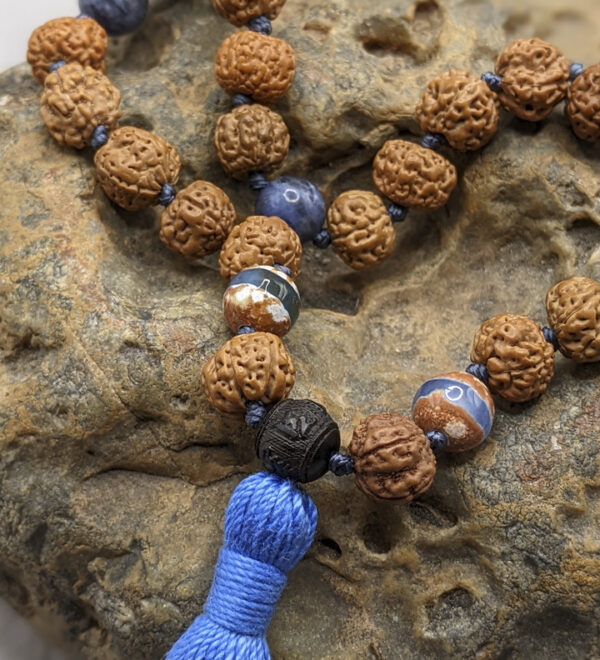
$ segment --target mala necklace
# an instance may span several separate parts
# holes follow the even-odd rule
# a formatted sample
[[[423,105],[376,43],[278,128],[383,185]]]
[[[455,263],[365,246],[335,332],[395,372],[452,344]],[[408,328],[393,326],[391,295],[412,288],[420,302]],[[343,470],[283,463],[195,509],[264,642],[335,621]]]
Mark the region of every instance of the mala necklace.
[[[339,476],[354,474],[357,486],[368,495],[386,501],[409,501],[429,488],[436,470],[435,453],[468,451],[484,442],[494,421],[493,393],[513,402],[526,402],[542,395],[553,375],[555,350],[578,362],[600,362],[600,283],[575,276],[552,287],[545,298],[549,327],[542,328],[528,317],[503,313],[483,323],[474,337],[468,369],[436,376],[422,385],[414,397],[411,418],[390,411],[369,416],[355,428],[347,451],[340,451],[340,430],[325,408],[314,401],[287,399],[295,379],[295,367],[281,340],[299,315],[300,298],[294,280],[299,273],[303,242],[311,241],[323,249],[330,244],[354,270],[373,266],[393,252],[393,222],[405,219],[408,208],[431,210],[444,206],[457,182],[456,168],[437,150],[448,147],[464,152],[485,146],[497,130],[501,106],[527,121],[541,121],[566,97],[565,111],[577,138],[590,141],[600,140],[600,63],[588,68],[570,63],[554,46],[538,39],[518,40],[501,52],[494,72],[481,75],[451,70],[430,81],[418,105],[416,118],[425,134],[420,145],[404,140],[387,140],[373,161],[373,183],[392,203],[387,207],[373,192],[353,190],[342,193],[327,210],[321,194],[310,181],[294,177],[264,178],[283,164],[291,138],[281,117],[266,106],[285,95],[295,76],[295,56],[289,44],[270,36],[272,24],[285,0],[211,0],[215,9],[235,26],[250,28],[227,37],[217,52],[216,79],[232,98],[234,109],[217,120],[214,141],[219,160],[227,172],[257,191],[256,214],[235,227],[236,213],[226,193],[207,181],[197,181],[177,193],[180,160],[175,149],[160,137],[136,127],[118,128],[120,93],[103,74],[107,35],[133,31],[145,17],[148,0],[80,0],[81,17],[52,20],[32,33],[27,56],[35,76],[44,86],[40,111],[51,134],[62,145],[94,148],[97,177],[108,198],[130,212],[159,203],[166,207],[161,216],[160,238],[169,249],[194,260],[220,249],[219,271],[229,282],[224,298],[224,316],[235,335],[205,365],[201,377],[208,401],[222,413],[243,418],[256,430],[255,449],[267,471],[245,478],[234,491],[226,511],[224,540],[205,608],[167,655],[168,660],[200,659],[269,658],[265,633],[289,572],[311,545],[318,517],[312,500],[297,484],[313,481],[330,471]]]

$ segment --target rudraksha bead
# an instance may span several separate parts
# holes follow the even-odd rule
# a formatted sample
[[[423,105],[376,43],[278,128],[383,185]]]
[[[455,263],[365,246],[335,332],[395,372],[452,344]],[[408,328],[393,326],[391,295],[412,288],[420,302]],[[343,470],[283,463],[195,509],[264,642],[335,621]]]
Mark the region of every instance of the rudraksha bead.
[[[292,361],[279,337],[270,333],[255,332],[235,336],[225,343],[205,365],[202,372],[202,383],[208,400],[216,409],[225,414],[239,416],[244,416],[247,401],[259,401],[266,405],[278,401],[287,397],[294,383],[295,377],[295,369]]]
[[[111,134],[107,143],[97,151],[94,158],[98,179],[107,196],[114,202],[125,209],[135,211],[158,203],[162,186],[166,184],[176,185],[180,169],[180,159],[175,149],[161,137],[139,128],[127,126],[116,130]]]
[[[500,105],[497,95],[479,78],[469,72],[450,70],[434,78],[428,85],[416,109],[416,115],[422,130],[430,133],[443,135],[453,148],[460,151],[476,150],[486,145],[497,131]]]
[[[89,145],[95,128],[102,125],[109,132],[116,128],[121,114],[120,107],[120,92],[102,73],[88,66],[81,66],[77,61],[63,66],[47,76],[44,82],[44,90],[41,100],[41,111],[42,117],[51,135],[58,143],[80,149]]]
[[[196,181],[188,187],[178,192],[173,202],[166,207],[161,216],[160,240],[171,250],[191,259],[198,259],[219,249],[232,229],[236,219],[236,212],[229,198],[221,189],[209,182],[203,181]]]
[[[230,175],[238,178],[249,172],[257,171],[269,173],[277,169],[284,161],[288,153],[290,137],[287,127],[280,115],[259,104],[247,104],[235,108],[230,112],[219,117],[216,126],[214,142],[218,158],[224,168]]]
[[[311,400],[301,400],[287,399],[276,404],[267,412],[258,429],[255,439],[255,446],[257,455],[267,470],[294,481],[305,483],[318,479],[328,471],[330,457],[340,448],[340,435],[338,426],[324,407]]]
[[[436,462],[428,440],[418,426],[406,416],[391,412],[386,412],[372,415],[362,420],[354,430],[348,450],[354,462],[356,484],[366,494],[383,500],[409,501],[429,488],[435,474]]]
[[[265,16],[272,21],[278,16],[286,0],[211,0],[214,9],[224,18],[237,27],[245,26],[252,19],[261,16]]]
[[[94,19],[100,23],[110,35],[121,35],[132,32],[139,27],[146,15],[148,8],[148,0],[113,0],[79,0],[79,8],[82,13]]]
[[[544,392],[553,375],[554,369],[554,348],[545,338],[539,325],[526,316],[501,314],[483,323],[474,338],[471,353],[471,362],[485,364],[489,374],[488,384],[491,391],[512,402],[523,402],[536,398]]]
[[[572,277],[553,286],[548,292],[546,298],[546,309],[549,322],[556,334],[559,350],[567,357],[577,362],[595,362],[600,361],[600,283],[586,277]]]
[[[448,439],[445,450],[451,452],[467,451],[481,444],[489,434],[494,420],[495,408],[489,389],[478,379],[466,372],[450,372],[426,381],[418,390],[413,400],[412,413],[415,423],[426,433],[432,431],[441,431]]]
[[[66,62],[77,62],[83,66],[89,66],[104,73],[105,67],[104,58],[108,41],[106,32],[97,22],[90,18],[77,18],[67,17],[52,20],[35,29],[31,35],[28,43],[27,60],[31,66],[34,77],[42,84],[49,72],[51,65],[55,62],[62,60]]]
[[[217,52],[215,73],[218,84],[231,95],[240,93],[250,96],[257,101],[265,103],[272,103],[286,94],[292,83],[295,73],[295,57],[291,46],[282,40],[252,31],[242,31],[233,34],[225,39]]]
[[[242,270],[255,266],[268,266],[281,265],[290,269],[292,280],[299,276],[302,253],[302,246],[298,236],[284,221],[277,217],[255,216],[250,216],[243,222],[235,226],[223,244],[219,260],[219,268],[221,276],[228,279]]]
[[[556,47],[538,38],[516,40],[507,46],[497,59],[495,71],[502,79],[499,98],[503,106],[520,118],[529,121],[540,121],[549,115],[554,107],[564,98],[567,92],[570,66],[568,61]]]
[[[431,149],[427,149],[413,143],[402,140],[390,140],[385,143],[375,156],[373,164],[373,182],[381,193],[402,206],[424,209],[435,209],[445,205],[457,181],[456,167],[446,159]]]
[[[237,333],[242,326],[250,327],[257,331],[268,332],[281,336],[285,335],[297,319],[300,307],[300,296],[297,288],[293,281],[285,272],[269,266],[262,266],[245,269],[233,277],[229,283],[223,298],[223,307],[224,315],[232,332]]]
[[[569,87],[567,93],[567,101],[565,107],[565,111],[574,132],[578,138],[592,142],[600,140],[600,63],[589,67],[576,77]]]
[[[368,191],[352,190],[343,193],[336,198],[327,213],[328,227],[333,247],[346,264],[358,271],[375,265],[390,255],[395,244],[395,234],[390,217],[384,204],[378,196]]]

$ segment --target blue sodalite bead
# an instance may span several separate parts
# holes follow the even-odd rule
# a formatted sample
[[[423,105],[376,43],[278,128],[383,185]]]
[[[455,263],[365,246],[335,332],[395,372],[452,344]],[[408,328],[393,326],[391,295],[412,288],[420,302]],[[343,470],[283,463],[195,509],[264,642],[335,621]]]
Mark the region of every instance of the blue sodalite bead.
[[[284,220],[299,236],[303,243],[314,239],[321,230],[325,221],[326,209],[324,200],[320,192],[311,182],[306,179],[288,176],[283,176],[270,181],[259,193],[255,206],[256,214],[266,216],[276,216]]]
[[[120,35],[132,32],[139,27],[146,15],[148,7],[148,0],[79,0],[79,6],[81,13],[94,19],[111,35]]]

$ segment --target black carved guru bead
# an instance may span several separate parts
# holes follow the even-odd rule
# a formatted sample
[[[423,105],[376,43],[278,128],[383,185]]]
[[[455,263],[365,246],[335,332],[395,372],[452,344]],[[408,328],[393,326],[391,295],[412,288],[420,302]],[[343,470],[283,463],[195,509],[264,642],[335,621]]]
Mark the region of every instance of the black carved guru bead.
[[[339,450],[340,442],[339,428],[324,407],[310,400],[285,399],[275,404],[264,417],[256,435],[255,444],[257,455],[267,470],[281,476],[303,483],[316,480],[327,472],[331,455]]]

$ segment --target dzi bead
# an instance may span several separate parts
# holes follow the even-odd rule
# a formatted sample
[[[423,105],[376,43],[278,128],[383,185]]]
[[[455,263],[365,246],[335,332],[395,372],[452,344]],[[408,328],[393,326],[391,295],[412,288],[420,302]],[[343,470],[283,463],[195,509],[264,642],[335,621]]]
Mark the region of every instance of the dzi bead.
[[[284,266],[290,269],[293,280],[297,277],[300,271],[302,248],[298,235],[279,217],[250,216],[245,221],[234,227],[224,243],[219,258],[219,270],[222,277],[228,279],[242,270],[255,266],[272,266],[277,265]]]
[[[427,439],[420,428],[408,418],[396,413],[387,412],[373,415],[362,420],[355,429],[348,450],[354,462],[356,484],[366,494],[381,500],[409,501],[429,488],[435,475],[436,461]]]
[[[223,303],[224,315],[232,332],[237,333],[240,327],[247,326],[257,331],[268,332],[281,336],[287,333],[297,319],[300,306],[300,296],[297,288],[292,279],[283,272],[273,267],[263,266],[243,270],[232,278],[224,294]]]
[[[574,132],[578,138],[592,142],[600,140],[600,62],[584,70],[570,85],[567,92],[567,101],[565,105],[565,111]]]
[[[44,90],[41,100],[41,111],[42,117],[50,133],[58,143],[80,149],[90,145],[94,129],[98,126],[102,126],[109,132],[116,128],[121,112],[119,108],[120,102],[120,92],[102,73],[88,66],[83,67],[78,63],[74,62],[63,66],[47,76],[44,82]]]
[[[81,12],[97,21],[110,35],[120,35],[132,32],[140,26],[146,15],[148,8],[148,0],[96,0],[79,0],[79,7]]]
[[[489,434],[493,423],[495,411],[494,403],[489,390],[480,380],[465,372],[450,372],[426,381],[417,392],[412,403],[412,413],[414,421],[424,432],[437,431],[444,433],[448,440],[446,451],[457,452],[470,450],[482,443]]]
[[[303,483],[314,481],[328,472],[330,456],[339,450],[340,442],[339,428],[324,407],[311,400],[297,400],[289,399],[275,404],[266,414],[256,434],[255,445],[257,455],[267,470],[287,478]]]
[[[446,204],[457,182],[457,174],[455,166],[442,156],[431,149],[424,148],[416,144],[402,140],[388,140],[377,153],[373,162],[373,182],[381,193],[399,205],[421,209],[436,209]]]
[[[547,342],[539,325],[526,316],[501,314],[483,323],[474,338],[471,353],[471,362],[485,365],[489,374],[488,384],[491,392],[513,402],[523,402],[536,398],[545,391],[554,373],[554,347]]]
[[[555,285],[548,291],[546,299],[546,309],[549,322],[556,334],[559,350],[567,357],[581,363],[600,361],[600,283],[586,277],[573,277]]]
[[[283,176],[270,181],[260,192],[256,201],[255,208],[256,214],[268,216],[276,216],[284,220],[298,235],[303,243],[313,239],[322,229],[326,214],[326,208],[324,200],[316,186],[306,179],[289,176]]]

